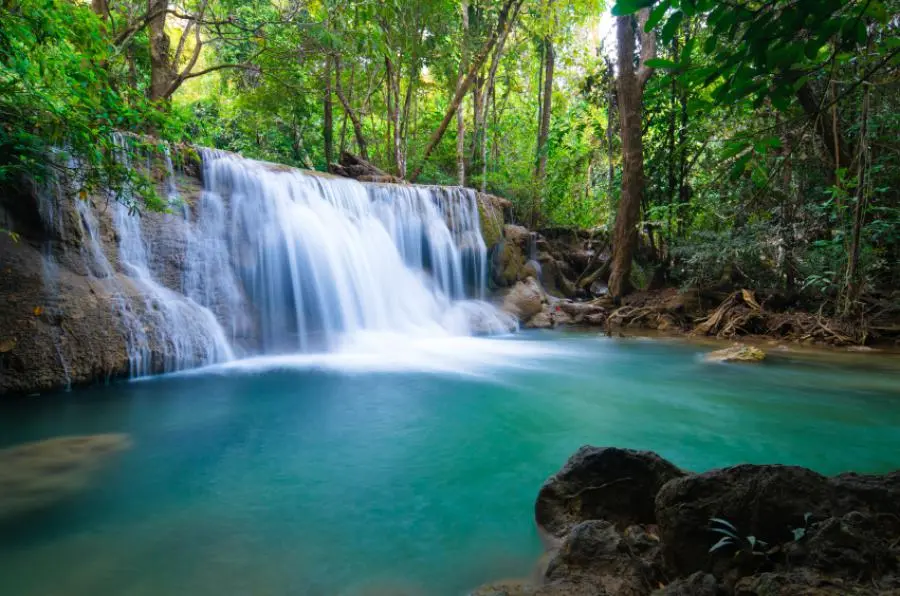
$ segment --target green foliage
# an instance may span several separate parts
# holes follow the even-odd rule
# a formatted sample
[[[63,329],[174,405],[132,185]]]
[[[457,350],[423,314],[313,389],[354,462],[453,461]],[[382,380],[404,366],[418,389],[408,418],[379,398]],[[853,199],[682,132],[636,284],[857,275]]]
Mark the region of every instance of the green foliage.
[[[154,129],[165,135],[172,126],[170,118],[149,106],[142,96],[119,86],[111,73],[117,57],[100,20],[87,6],[62,0],[18,0],[5,3],[0,13],[0,186],[16,185],[25,177],[41,183],[49,176],[62,175],[77,185],[71,189],[81,197],[100,188],[117,189],[127,186],[134,189],[136,198],[146,199],[151,207],[162,207],[152,187],[142,176],[125,168],[115,154],[118,149],[113,133],[119,130],[136,131]]]

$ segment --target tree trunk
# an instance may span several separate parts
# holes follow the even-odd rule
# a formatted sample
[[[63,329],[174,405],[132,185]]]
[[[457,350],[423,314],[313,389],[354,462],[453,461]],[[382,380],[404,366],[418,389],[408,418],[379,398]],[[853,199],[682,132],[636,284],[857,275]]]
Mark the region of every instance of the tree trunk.
[[[409,178],[409,182],[414,182],[420,174],[425,163],[434,149],[442,138],[449,124],[460,105],[464,96],[474,81],[475,75],[484,63],[498,40],[499,34],[507,26],[512,27],[515,19],[509,19],[510,10],[515,7],[514,15],[518,13],[518,8],[524,0],[506,0],[500,12],[497,25],[491,33],[483,48],[471,63],[468,73],[463,82],[457,90],[455,95],[447,109],[441,122],[438,127],[432,134],[422,156],[420,164]]]
[[[817,99],[810,83],[806,82],[797,91],[798,100],[806,115],[815,122],[816,129],[830,156],[835,174],[835,181],[837,181],[837,171],[841,168],[846,168],[850,166],[852,157],[842,136],[837,118],[830,118],[821,111],[821,103]]]
[[[108,1],[106,0],[91,0],[91,7],[93,12],[99,16],[104,21],[108,19],[109,14]]]
[[[621,193],[614,231],[612,267],[608,290],[617,302],[631,290],[629,278],[634,254],[638,243],[638,226],[644,187],[642,129],[642,100],[643,88],[652,71],[645,63],[655,55],[655,33],[642,34],[640,66],[636,73],[634,63],[635,41],[635,26],[640,33],[649,16],[649,9],[641,9],[636,19],[629,16],[617,16],[618,70],[618,100],[623,160],[623,169]]]
[[[847,285],[844,309],[844,315],[851,313],[861,291],[861,284],[859,270],[860,249],[862,229],[865,217],[867,197],[866,188],[866,176],[868,165],[868,122],[870,106],[870,85],[865,85],[863,93],[863,102],[860,119],[859,146],[857,160],[857,179],[852,236],[847,271]]]
[[[494,114],[496,117],[495,85],[496,75],[503,53],[506,40],[511,27],[506,27],[502,32],[493,53],[486,84],[486,90],[482,115],[482,121],[483,135],[481,143],[482,179],[481,188],[482,192],[487,192],[488,158],[488,153],[487,149],[488,143],[486,126],[487,118],[487,107],[490,102],[494,109]],[[516,6],[515,11],[511,18],[511,22],[515,21],[521,4]]]
[[[534,196],[532,205],[531,224],[533,228],[537,226],[541,205],[541,198],[544,191],[548,155],[547,146],[550,124],[552,104],[552,96],[555,60],[555,54],[552,39],[548,36],[544,41],[544,53],[543,86],[541,108],[541,114],[537,144],[537,160],[535,178]]]
[[[326,168],[333,162],[334,156],[333,129],[333,111],[332,88],[332,62],[331,57],[326,55],[325,62],[324,85],[323,120],[324,128],[323,133]]]
[[[457,177],[459,186],[465,186],[466,177],[465,158],[465,123],[463,103],[465,94],[458,105],[456,110],[457,130],[456,148],[457,166]],[[466,72],[467,64],[468,10],[468,2],[464,0],[461,2],[462,22],[463,29],[461,39],[461,55],[459,64],[456,91],[458,93],[462,86]]]
[[[149,92],[149,100],[156,101],[167,99],[169,90],[176,78],[177,74],[169,56],[170,46],[170,39],[165,31],[165,27],[168,5],[168,0],[148,0],[148,13],[154,14],[153,18],[149,20],[148,26],[151,74],[151,82]]]
[[[363,133],[362,123],[358,115],[351,106],[347,97],[343,91],[341,79],[341,65],[340,56],[334,56],[335,76],[335,90],[339,100],[346,114],[350,119],[353,126],[359,154],[363,159],[368,161],[368,155],[366,139]]]

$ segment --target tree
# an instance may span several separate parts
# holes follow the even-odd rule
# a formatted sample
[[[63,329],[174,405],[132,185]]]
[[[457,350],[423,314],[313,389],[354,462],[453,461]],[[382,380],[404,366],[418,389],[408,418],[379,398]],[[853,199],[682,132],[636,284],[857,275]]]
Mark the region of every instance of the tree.
[[[648,62],[655,58],[656,50],[655,32],[644,31],[650,15],[649,8],[638,10],[636,16],[626,15],[618,16],[616,21],[618,53],[617,95],[623,163],[623,169],[620,200],[617,212],[613,240],[613,253],[609,286],[610,293],[615,299],[619,299],[630,291],[630,275],[634,254],[638,241],[638,226],[644,190],[644,170],[642,116],[643,90],[653,71]],[[635,70],[635,39],[637,33],[641,41],[639,64]]]

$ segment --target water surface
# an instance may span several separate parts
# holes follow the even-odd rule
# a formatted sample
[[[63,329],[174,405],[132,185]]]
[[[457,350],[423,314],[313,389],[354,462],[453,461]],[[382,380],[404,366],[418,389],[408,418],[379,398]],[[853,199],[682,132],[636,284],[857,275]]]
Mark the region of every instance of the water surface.
[[[542,549],[532,521],[533,501],[541,482],[583,443],[653,449],[684,468],[700,470],[743,462],[799,464],[829,474],[843,471],[886,472],[900,466],[900,375],[894,361],[873,357],[849,367],[839,361],[780,359],[758,366],[704,364],[700,357],[705,348],[677,342],[610,339],[594,335],[544,332],[503,339],[449,338],[419,341],[384,335],[363,335],[336,355],[262,357],[197,372],[0,403],[0,446],[68,434],[129,432],[136,445],[88,491],[47,511],[0,527],[0,569],[5,595],[293,594],[316,595],[405,594],[456,595],[488,580],[527,574]]]

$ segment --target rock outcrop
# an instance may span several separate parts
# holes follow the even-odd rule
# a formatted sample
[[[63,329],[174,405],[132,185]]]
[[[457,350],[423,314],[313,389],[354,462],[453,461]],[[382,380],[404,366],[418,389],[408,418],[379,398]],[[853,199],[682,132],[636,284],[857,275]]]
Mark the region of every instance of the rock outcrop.
[[[85,490],[99,471],[103,469],[115,455],[131,448],[131,442],[127,435],[108,434],[88,436],[64,437],[35,442],[0,450],[0,523],[28,512],[45,508]]]
[[[511,596],[775,596],[900,595],[900,471],[881,476],[850,474],[827,477],[804,468],[773,465],[742,465],[696,474],[687,474],[654,453],[611,448],[582,447],[541,489],[534,509],[538,526],[550,539],[550,560],[539,580],[505,592],[483,592]]]
[[[604,520],[622,528],[637,524],[655,524],[655,497],[660,488],[670,480],[684,476],[684,472],[655,453],[610,447],[600,448],[585,446],[572,455],[560,471],[546,481],[539,491],[535,507],[535,518],[539,528],[550,535],[559,538],[564,536],[576,525],[588,520]]]

